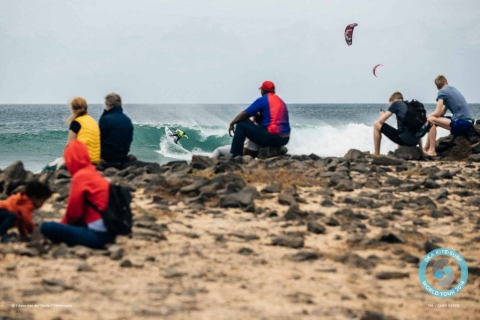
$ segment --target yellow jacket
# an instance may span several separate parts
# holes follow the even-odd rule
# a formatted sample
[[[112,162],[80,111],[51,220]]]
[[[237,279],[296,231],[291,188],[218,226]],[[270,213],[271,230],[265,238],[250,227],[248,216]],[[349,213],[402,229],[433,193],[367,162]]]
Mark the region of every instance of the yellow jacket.
[[[83,115],[75,119],[81,126],[80,130],[77,135],[78,140],[86,145],[88,149],[90,160],[93,164],[98,164],[100,161],[100,150],[101,146],[100,137],[100,131],[98,123],[91,116],[87,115]]]

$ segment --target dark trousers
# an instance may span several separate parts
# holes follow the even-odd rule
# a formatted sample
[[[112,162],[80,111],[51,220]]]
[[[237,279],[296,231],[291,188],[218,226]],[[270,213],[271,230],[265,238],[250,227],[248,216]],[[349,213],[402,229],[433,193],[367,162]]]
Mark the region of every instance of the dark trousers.
[[[230,153],[234,156],[242,156],[243,154],[244,142],[247,137],[251,141],[260,145],[263,147],[280,147],[285,145],[289,142],[289,137],[283,137],[269,133],[266,128],[248,121],[244,121],[236,124],[235,126],[235,130]]]
[[[70,246],[80,245],[96,249],[100,249],[104,248],[106,244],[115,242],[115,236],[110,234],[109,232],[98,232],[86,227],[72,226],[54,222],[44,222],[40,229],[42,234],[47,238],[56,243],[63,242]]]
[[[15,224],[17,220],[17,216],[13,213],[9,211],[4,209],[0,209],[0,236],[1,236],[5,235],[8,231],[10,229],[15,226]]]

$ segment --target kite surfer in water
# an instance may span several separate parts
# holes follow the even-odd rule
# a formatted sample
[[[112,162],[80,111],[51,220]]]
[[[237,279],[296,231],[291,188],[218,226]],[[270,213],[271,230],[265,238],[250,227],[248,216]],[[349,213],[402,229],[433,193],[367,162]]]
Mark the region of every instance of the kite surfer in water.
[[[174,142],[176,144],[178,144],[178,142],[180,139],[185,137],[188,141],[189,140],[188,135],[187,137],[186,133],[179,129],[175,129],[173,134],[171,135],[175,137]]]

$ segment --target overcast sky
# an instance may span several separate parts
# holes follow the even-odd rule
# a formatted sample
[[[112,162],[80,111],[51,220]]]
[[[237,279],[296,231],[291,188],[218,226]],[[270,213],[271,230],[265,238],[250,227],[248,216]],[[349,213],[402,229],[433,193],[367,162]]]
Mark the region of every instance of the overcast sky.
[[[274,80],[279,95],[288,103],[347,103],[385,102],[393,91],[400,90],[406,97],[432,103],[437,96],[433,80],[439,74],[444,74],[452,85],[458,88],[470,102],[480,102],[480,35],[480,0],[377,0],[110,0],[0,0],[0,103],[64,103],[73,96],[81,95],[91,103],[101,103],[106,94],[113,91],[119,93],[127,103],[249,103],[259,95],[257,89],[263,80]],[[344,28],[351,23],[359,23],[353,34],[353,45],[349,48],[344,41]],[[372,68],[377,63],[385,64],[378,71],[378,78],[373,77]]]

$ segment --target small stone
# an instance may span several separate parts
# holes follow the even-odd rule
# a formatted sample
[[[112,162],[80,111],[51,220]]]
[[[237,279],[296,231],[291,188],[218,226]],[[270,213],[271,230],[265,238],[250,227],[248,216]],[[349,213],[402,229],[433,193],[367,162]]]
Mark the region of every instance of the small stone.
[[[178,271],[173,269],[167,269],[165,273],[164,277],[168,279],[175,278],[183,277],[183,276],[187,275],[187,273]]]
[[[310,232],[317,234],[324,234],[326,229],[325,228],[324,226],[319,223],[315,221],[309,221],[307,224],[307,230]]]
[[[85,262],[81,262],[77,267],[77,272],[89,272],[93,271],[93,269],[89,264]]]
[[[383,313],[379,311],[375,311],[367,310],[362,316],[360,319],[361,320],[387,320],[387,319]]]
[[[366,157],[366,153],[363,152],[356,149],[350,149],[344,156],[343,158],[346,160],[352,160],[363,159]]]
[[[301,251],[297,253],[290,256],[290,260],[292,261],[299,262],[315,260],[317,260],[320,256],[318,253],[314,252],[305,251]]]
[[[380,272],[376,274],[376,278],[380,280],[384,280],[399,279],[408,278],[409,276],[409,274],[408,273],[396,272]]]
[[[288,209],[284,217],[285,220],[298,220],[306,217],[307,215],[307,213],[303,212],[296,203]]]
[[[287,235],[282,235],[280,236],[276,236],[272,238],[272,244],[275,245],[288,247],[295,248],[301,248],[304,246],[304,242],[303,238],[299,236]]]
[[[342,180],[335,186],[335,190],[339,191],[348,192],[354,191],[354,184],[352,181],[348,180]]]
[[[403,182],[403,181],[397,178],[393,177],[388,177],[384,183],[384,185],[389,186],[393,186],[397,187],[401,185]]]
[[[5,267],[6,271],[15,271],[16,269],[16,264],[9,264],[6,268]]]
[[[356,254],[348,253],[347,253],[337,259],[337,261],[345,264],[359,268],[368,269],[374,268],[376,266],[376,262],[372,259],[365,259],[360,256]]]
[[[408,253],[401,258],[401,260],[406,262],[409,263],[414,264],[418,264],[420,260],[419,258],[412,255]]]
[[[324,222],[327,226],[338,226],[340,225],[339,221],[332,217],[329,217],[325,219]]]
[[[108,249],[108,251],[112,260],[121,260],[123,257],[124,253],[124,249],[117,245],[111,245]]]
[[[440,186],[437,182],[431,179],[426,179],[426,180],[423,185],[424,185],[424,187],[428,189],[432,189],[439,188]]]
[[[379,240],[383,242],[392,243],[405,243],[405,240],[401,237],[393,233],[386,233],[381,236]]]
[[[282,184],[280,183],[275,183],[267,186],[263,189],[260,191],[263,193],[279,193],[282,189]]]
[[[384,156],[377,156],[373,158],[372,163],[372,164],[376,165],[387,166],[395,166],[400,165],[404,163],[404,160],[402,160],[395,158]]]
[[[453,175],[449,172],[451,171],[446,170],[442,170],[435,174],[435,178],[438,179],[452,179],[453,177]]]
[[[436,249],[440,248],[440,247],[429,241],[428,241],[424,243],[424,250],[427,254],[428,253]]]
[[[283,205],[287,205],[290,206],[296,204],[296,201],[293,195],[289,194],[290,193],[282,192],[284,193],[280,193],[278,197],[278,202]]]
[[[36,257],[40,255],[40,253],[38,249],[36,248],[23,248],[17,253],[21,256]]]
[[[133,267],[133,265],[131,261],[127,259],[124,260],[120,263],[120,267],[125,268],[129,268]]]
[[[330,199],[327,199],[323,200],[320,204],[321,206],[326,207],[330,207],[334,206],[334,204]]]
[[[369,222],[370,225],[372,226],[384,228],[388,227],[388,221],[382,218],[377,218],[379,217],[372,219]]]
[[[254,252],[251,248],[245,247],[243,247],[237,251],[238,254],[245,255],[250,255],[254,254]]]

